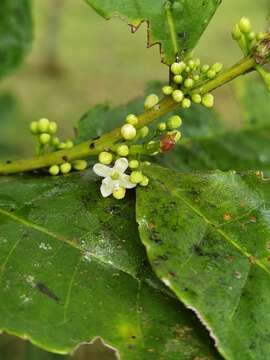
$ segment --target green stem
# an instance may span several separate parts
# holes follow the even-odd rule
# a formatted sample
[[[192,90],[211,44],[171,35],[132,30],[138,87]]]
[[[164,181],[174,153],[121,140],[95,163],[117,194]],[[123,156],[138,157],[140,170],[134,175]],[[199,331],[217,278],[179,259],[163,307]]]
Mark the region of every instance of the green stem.
[[[121,140],[120,127],[114,130],[101,136],[100,138],[87,141],[73,147],[74,148],[54,152],[41,156],[14,161],[9,161],[5,163],[0,163],[0,175],[10,174],[29,171],[49,167],[52,165],[59,164],[99,154],[104,148],[109,148],[114,145],[117,141]],[[192,93],[197,93],[206,94],[242,75],[255,69],[256,61],[251,57],[246,57],[236,64],[216,77],[215,79],[207,81],[199,86],[192,89]],[[138,129],[151,123],[158,118],[176,109],[179,105],[169,96],[162,99],[157,107],[144,112],[138,116],[139,122]]]

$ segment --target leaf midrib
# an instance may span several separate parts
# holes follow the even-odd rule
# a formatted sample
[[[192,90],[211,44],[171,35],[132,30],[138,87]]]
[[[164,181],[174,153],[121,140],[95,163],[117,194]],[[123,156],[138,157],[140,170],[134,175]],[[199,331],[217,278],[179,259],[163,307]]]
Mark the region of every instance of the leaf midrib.
[[[172,195],[177,197],[182,201],[183,201],[188,208],[194,212],[209,225],[210,225],[213,230],[217,232],[227,241],[234,247],[243,255],[248,258],[255,257],[250,253],[249,253],[241,248],[241,246],[231,237],[223,230],[219,229],[215,223],[214,223],[210,220],[196,207],[189,202],[185,197],[180,195],[179,193],[175,191],[171,191],[171,190],[167,188],[167,189]],[[270,272],[260,260],[256,259],[255,258],[254,263],[255,264],[263,270],[270,276]]]
[[[60,235],[48,230],[45,228],[41,226],[28,221],[27,220],[5,210],[1,209],[0,210],[0,214],[1,214],[9,218],[15,222],[19,223],[25,226],[26,227],[30,228],[47,235],[57,240],[65,243],[82,253],[86,252],[86,250],[85,250],[75,242],[65,237],[60,236]],[[139,280],[136,276],[127,270],[115,265],[114,263],[108,263],[103,259],[95,254],[87,250],[87,253],[99,262],[107,266],[110,266],[117,270],[130,276],[137,281]]]

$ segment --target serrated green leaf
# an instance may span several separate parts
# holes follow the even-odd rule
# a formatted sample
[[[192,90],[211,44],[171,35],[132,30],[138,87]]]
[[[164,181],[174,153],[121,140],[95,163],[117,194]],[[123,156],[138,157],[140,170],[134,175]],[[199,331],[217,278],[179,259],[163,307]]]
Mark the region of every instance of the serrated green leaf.
[[[1,0],[0,11],[0,77],[8,73],[20,64],[20,63],[29,50],[32,40],[32,30],[31,7],[31,0]]]
[[[250,359],[262,360],[268,358],[270,350],[269,334],[270,324],[269,305],[270,277],[270,245],[269,241],[270,235],[269,225],[270,211],[270,191],[269,180],[263,178],[262,174],[256,173],[237,174],[233,172],[224,173],[220,171],[208,173],[178,173],[161,167],[149,167],[144,170],[150,178],[150,187],[137,190],[137,218],[141,240],[145,245],[150,262],[157,275],[178,297],[187,307],[192,308],[211,333],[221,354],[227,359],[234,360]]]
[[[86,0],[86,2],[98,12],[102,16],[107,19],[117,15],[131,26],[133,33],[138,29],[142,22],[147,22],[148,26],[148,47],[156,44],[160,44],[162,60],[167,64],[174,63],[177,55],[182,56],[193,49],[221,2],[220,0],[170,0],[166,1],[162,0],[120,0],[116,1],[112,0]]]
[[[100,182],[95,180],[91,170],[82,174],[74,174],[57,178],[20,176],[0,178],[0,329],[21,337],[27,338],[40,347],[56,353],[70,353],[80,342],[89,341],[99,335],[109,344],[118,349],[123,359],[193,359],[199,355],[214,359],[218,358],[202,328],[195,320],[153,275],[148,266],[143,249],[138,238],[134,212],[134,201],[132,195],[123,201],[101,198],[99,191]]]

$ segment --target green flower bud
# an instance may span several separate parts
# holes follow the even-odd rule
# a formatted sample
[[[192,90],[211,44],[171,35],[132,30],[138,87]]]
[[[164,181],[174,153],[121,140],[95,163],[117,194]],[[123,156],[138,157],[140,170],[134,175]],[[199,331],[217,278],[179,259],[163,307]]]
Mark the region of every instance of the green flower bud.
[[[66,174],[70,172],[72,168],[71,164],[67,162],[64,163],[60,165],[60,170],[62,174]]]
[[[259,41],[264,40],[267,35],[268,34],[264,32],[260,32],[256,34],[256,39]]]
[[[113,197],[118,200],[120,200],[124,198],[126,193],[126,189],[121,187],[120,188],[113,190]]]
[[[184,96],[183,92],[180,90],[174,90],[172,94],[172,99],[173,97],[174,101],[179,103],[183,100]]]
[[[180,63],[175,63],[171,65],[171,71],[174,75],[178,75],[182,73],[182,72],[186,67],[185,63],[183,62],[178,62]]]
[[[37,127],[39,132],[42,133],[47,133],[49,131],[49,127],[50,123],[48,119],[43,118],[38,121],[38,125]]]
[[[198,74],[194,76],[194,81],[196,81],[196,82],[200,80],[200,76]]]
[[[203,95],[202,99],[202,103],[205,107],[210,108],[214,106],[214,96],[212,94],[208,93],[208,94]]]
[[[53,146],[58,147],[60,143],[60,141],[58,137],[53,137],[51,142]]]
[[[187,78],[184,82],[184,84],[185,88],[190,89],[194,86],[194,80],[190,78]]]
[[[179,84],[181,84],[183,81],[183,77],[180,75],[175,75],[173,79],[174,83]]]
[[[176,130],[175,131],[171,131],[167,133],[168,135],[173,136],[175,143],[177,142],[181,139],[182,135],[182,133],[180,131]]]
[[[130,176],[130,181],[135,184],[138,184],[142,182],[143,180],[143,176],[142,172],[138,171],[132,171],[132,172]]]
[[[186,74],[187,73],[191,72],[191,68],[187,66],[185,69]]]
[[[126,157],[129,153],[129,147],[127,145],[123,144],[118,146],[116,151],[119,156]]]
[[[192,97],[192,101],[197,104],[200,104],[202,100],[202,98],[200,94],[193,94]]]
[[[54,165],[49,168],[49,173],[53,176],[57,176],[59,174],[60,170],[60,169],[58,165]]]
[[[249,33],[251,30],[251,24],[249,19],[245,17],[241,18],[241,19],[239,23],[239,27],[241,31],[241,32],[245,33]]]
[[[167,128],[167,126],[165,122],[160,122],[157,127],[159,131],[165,131]]]
[[[164,95],[168,95],[167,96],[172,94],[173,90],[174,89],[170,86],[164,86],[162,89]]]
[[[179,128],[182,124],[182,120],[180,116],[176,115],[172,116],[171,116],[167,122],[167,125],[169,130],[173,130]]]
[[[144,166],[150,166],[151,164],[151,162],[147,161],[145,161],[141,164]]]
[[[133,140],[136,136],[137,132],[135,127],[133,125],[129,124],[126,124],[121,127],[121,133],[122,137],[126,140]]]
[[[72,164],[72,166],[75,170],[80,171],[82,171],[86,169],[88,165],[87,161],[83,160],[75,160]]]
[[[149,133],[149,128],[146,126],[145,126],[139,130],[139,135],[141,138],[145,138]]]
[[[135,169],[139,167],[139,161],[137,160],[130,160],[129,163],[129,168],[131,169]]]
[[[140,185],[144,187],[148,186],[149,182],[149,178],[148,178],[145,176],[143,176],[143,179],[140,183]]]
[[[256,39],[256,33],[254,31],[250,31],[247,36],[248,40],[250,40],[251,41]]]
[[[126,122],[131,125],[136,126],[138,124],[138,120],[137,116],[133,114],[129,114],[126,118]]]
[[[42,133],[44,134],[40,134],[39,139],[40,144],[45,145],[49,144],[51,139],[51,135],[50,135],[46,133]]]
[[[237,24],[233,27],[232,31],[232,35],[233,39],[237,41],[241,39],[242,35],[242,33],[238,24]]]
[[[182,104],[182,108],[187,108],[185,109],[190,108],[191,104],[191,100],[187,98],[185,98],[184,100],[183,98]]]
[[[74,145],[73,141],[69,140],[67,140],[65,144],[66,144],[66,148],[69,149],[73,147],[74,147]]]
[[[190,69],[194,70],[196,68],[196,64],[194,60],[192,59],[190,59],[187,64]]]
[[[106,165],[112,164],[111,163],[113,159],[113,157],[111,153],[104,151],[100,153],[98,157],[100,163]]]
[[[198,58],[197,58],[194,60],[195,62],[196,67],[199,67],[201,63],[200,59]]]
[[[223,68],[223,64],[218,62],[214,64],[213,64],[211,68],[211,70],[212,70],[216,73],[217,73],[221,72]]]
[[[158,104],[159,101],[159,97],[155,94],[150,94],[150,95],[146,97],[144,104],[144,106],[145,110],[149,110],[153,108],[154,106]]]
[[[37,134],[38,132],[38,122],[36,121],[34,121],[30,123],[30,130],[32,134]]]
[[[208,80],[209,79],[214,79],[216,76],[216,72],[214,70],[210,69],[207,73]]]
[[[207,73],[210,68],[211,67],[207,64],[204,64],[201,68],[201,72],[203,73]]]
[[[58,128],[58,126],[56,122],[50,122],[49,126],[48,131],[50,134],[55,134],[57,132]]]
[[[66,143],[64,142],[62,142],[58,144],[58,149],[61,150],[66,149]]]

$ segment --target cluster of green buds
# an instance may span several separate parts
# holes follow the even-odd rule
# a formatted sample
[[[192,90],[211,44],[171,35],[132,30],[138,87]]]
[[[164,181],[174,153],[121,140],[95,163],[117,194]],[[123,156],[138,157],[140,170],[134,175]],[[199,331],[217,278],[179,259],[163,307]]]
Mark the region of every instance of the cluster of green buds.
[[[98,156],[98,162],[93,168],[94,172],[99,176],[104,178],[100,189],[103,197],[107,197],[111,195],[117,199],[123,199],[126,193],[126,189],[130,189],[139,186],[146,187],[149,183],[149,178],[145,175],[143,170],[145,166],[150,165],[150,162],[143,160],[143,156],[154,156],[158,154],[170,151],[181,138],[181,134],[179,130],[182,124],[182,120],[180,116],[176,115],[172,116],[165,122],[158,123],[155,128],[150,130],[148,126],[139,127],[139,118],[133,114],[129,114],[126,119],[120,130],[122,139],[117,143],[109,148],[103,150]],[[150,94],[145,100],[144,106],[146,110],[152,109],[159,104],[159,97],[155,94]]]
[[[30,130],[32,134],[36,137],[37,143],[37,155],[48,153],[54,151],[66,149],[71,149],[74,145],[73,140],[60,141],[59,137],[56,136],[58,129],[58,124],[45,118],[30,123]],[[60,174],[65,174],[69,173],[73,169],[79,171],[85,170],[87,167],[87,162],[84,160],[76,160],[72,163],[66,162],[60,165],[53,165],[48,169],[50,174],[54,176]]]
[[[250,54],[253,49],[263,40],[268,36],[267,32],[255,32],[252,28],[252,27],[251,23],[249,19],[245,17],[244,17],[240,19],[240,21],[233,27],[232,31],[232,35],[233,39],[237,41],[240,47],[244,53],[246,55]]]
[[[203,94],[200,93],[200,85],[204,83],[205,81],[214,79],[223,70],[223,64],[219,63],[218,62],[212,65],[205,64],[201,65],[200,59],[196,58],[190,58],[186,61],[179,61],[172,64],[170,69],[171,71],[171,84],[163,87],[163,93],[167,96],[172,96],[173,100],[181,105],[181,107],[186,109],[190,107],[192,103],[201,104],[209,109],[214,106],[214,97],[211,93]]]
[[[41,119],[30,123],[30,130],[32,134],[36,136],[38,145],[37,150],[38,155],[43,154],[47,152],[65,149],[71,149],[74,145],[71,140],[61,141],[56,135],[58,128],[58,124],[45,118]]]
[[[232,35],[233,39],[237,41],[245,56],[252,54],[256,60],[258,64],[256,67],[256,69],[262,78],[266,85],[268,90],[270,91],[270,73],[265,70],[260,64],[264,62],[270,54],[270,34],[267,32],[255,32],[252,27],[251,23],[249,19],[244,17],[232,28]]]

